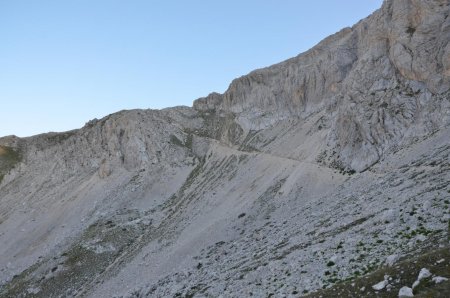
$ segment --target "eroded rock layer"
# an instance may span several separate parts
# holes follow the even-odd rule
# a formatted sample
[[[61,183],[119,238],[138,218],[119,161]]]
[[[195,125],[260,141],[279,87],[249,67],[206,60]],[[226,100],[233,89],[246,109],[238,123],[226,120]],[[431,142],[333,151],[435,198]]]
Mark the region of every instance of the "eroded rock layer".
[[[9,297],[194,297],[298,296],[309,293],[319,296],[337,284],[340,291],[348,291],[345,281],[359,285],[370,280],[397,263],[408,269],[408,260],[434,260],[430,267],[443,273],[450,263],[446,256],[450,211],[450,5],[447,0],[386,0],[382,7],[364,20],[329,37],[307,52],[279,64],[257,70],[233,81],[224,95],[215,93],[195,101],[192,107],[177,107],[161,110],[139,110],[123,111],[87,123],[83,128],[63,133],[49,133],[28,138],[0,137],[0,296]],[[396,280],[387,280],[377,294],[396,297],[403,284],[401,276]],[[370,284],[356,290],[362,295],[376,295]],[[439,291],[450,291],[445,280]],[[425,291],[423,285],[414,291]]]

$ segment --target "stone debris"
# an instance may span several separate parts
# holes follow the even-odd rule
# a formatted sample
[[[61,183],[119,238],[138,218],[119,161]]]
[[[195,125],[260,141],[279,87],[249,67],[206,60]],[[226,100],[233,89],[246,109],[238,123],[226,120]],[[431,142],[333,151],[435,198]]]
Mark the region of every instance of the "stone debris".
[[[436,276],[432,278],[433,279],[431,280],[437,284],[442,283],[440,282],[448,281],[448,278],[439,276]]]
[[[432,276],[431,272],[427,269],[426,268],[422,268],[419,273],[417,280],[417,281],[421,282],[420,281],[426,278],[428,278]]]
[[[391,255],[387,257],[385,263],[388,266],[393,266],[395,263],[399,258],[399,256],[397,255]]]
[[[383,289],[388,285],[388,281],[386,280],[384,280],[380,282],[375,285],[372,286],[373,289],[377,291],[379,291]]]
[[[412,288],[410,288],[406,286],[405,286],[403,287],[399,290],[398,298],[399,297],[414,297],[413,291]]]
[[[177,107],[160,110],[136,110],[122,111],[87,123],[83,128],[63,133],[51,133],[25,138],[11,136],[0,138],[0,296],[21,297],[38,288],[42,297],[121,297],[226,296],[239,297],[296,296],[330,288],[342,281],[357,280],[386,265],[396,266],[400,258],[448,245],[450,155],[450,45],[449,6],[440,0],[420,1],[386,0],[380,9],[358,23],[327,38],[308,51],[278,64],[257,70],[234,80],[224,94],[213,93],[194,102],[192,107]],[[398,291],[389,279],[379,282],[378,278],[364,286],[355,286],[355,290]],[[398,293],[411,298],[412,289],[404,287]],[[424,268],[417,279],[429,278],[432,274]]]

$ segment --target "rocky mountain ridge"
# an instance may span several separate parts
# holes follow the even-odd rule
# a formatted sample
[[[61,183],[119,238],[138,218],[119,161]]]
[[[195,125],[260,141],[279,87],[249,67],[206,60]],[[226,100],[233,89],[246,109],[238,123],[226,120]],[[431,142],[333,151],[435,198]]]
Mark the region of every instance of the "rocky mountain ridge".
[[[249,130],[260,130],[271,126],[278,121],[295,116],[303,119],[326,110],[328,118],[323,120],[331,129],[327,138],[328,147],[342,154],[335,160],[344,166],[359,171],[365,170],[372,164],[393,144],[397,144],[413,133],[420,135],[428,134],[449,121],[447,102],[433,98],[448,99],[450,63],[450,47],[448,43],[450,35],[447,1],[385,1],[381,9],[351,28],[347,28],[326,39],[307,52],[279,64],[255,71],[232,82],[229,88],[223,95],[215,93],[194,102],[194,108],[200,111],[214,111],[219,113],[236,115],[236,122],[242,127],[244,137]]]
[[[381,270],[387,258],[397,260],[448,247],[450,156],[450,3],[445,0],[386,0],[380,9],[362,21],[327,38],[309,51],[279,64],[255,71],[233,81],[224,95],[215,93],[195,101],[192,107],[177,107],[160,110],[140,110],[122,111],[88,123],[81,129],[63,133],[50,133],[27,138],[3,137],[0,142],[0,297],[30,297],[193,296],[298,296]],[[375,295],[373,291],[360,291],[361,295]]]

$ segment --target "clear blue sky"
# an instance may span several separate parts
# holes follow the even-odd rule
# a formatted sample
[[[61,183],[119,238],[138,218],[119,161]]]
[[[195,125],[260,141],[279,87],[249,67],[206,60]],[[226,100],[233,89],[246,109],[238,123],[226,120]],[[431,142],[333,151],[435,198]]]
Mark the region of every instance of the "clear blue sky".
[[[178,105],[191,105],[193,100],[213,92],[224,92],[232,79],[245,74],[254,69],[270,65],[294,56],[308,49],[325,37],[365,17],[381,6],[382,0],[331,0],[327,1],[275,0],[230,0],[224,1],[202,0],[179,1],[165,0],[156,1],[146,0],[66,0],[50,1],[0,0],[0,136],[12,134],[26,136],[51,131],[63,131],[80,127],[91,118],[99,118],[122,109],[145,108],[160,108]]]

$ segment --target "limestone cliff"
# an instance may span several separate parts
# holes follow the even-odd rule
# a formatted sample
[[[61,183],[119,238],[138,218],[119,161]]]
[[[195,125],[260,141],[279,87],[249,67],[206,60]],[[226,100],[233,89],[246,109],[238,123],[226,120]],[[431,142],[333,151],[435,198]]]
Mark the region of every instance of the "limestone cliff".
[[[398,0],[384,2],[383,7],[351,28],[346,28],[324,40],[309,51],[279,64],[255,71],[232,82],[228,90],[222,95],[215,93],[194,102],[194,108],[199,111],[214,111],[219,114],[232,114],[244,131],[264,129],[283,119],[298,117],[300,121],[323,111],[324,122],[321,126],[328,127],[326,152],[333,154],[332,162],[342,163],[344,167],[360,171],[364,170],[379,160],[385,151],[408,141],[413,137],[425,135],[448,123],[450,118],[448,98],[450,86],[450,25],[448,1],[420,1]]]
[[[327,38],[307,52],[278,64],[254,71],[233,81],[225,94],[213,93],[194,102],[193,107],[177,107],[160,110],[140,110],[122,111],[87,123],[83,128],[63,133],[49,133],[26,138],[0,137],[0,297],[237,297],[298,296],[313,292],[312,296],[333,297],[337,290],[348,296],[396,295],[402,286],[412,286],[420,266],[428,266],[436,276],[448,274],[448,235],[450,191],[450,1],[386,0],[380,9],[358,23]],[[424,294],[434,283],[428,282],[414,290]],[[438,291],[449,294],[449,283],[444,281]],[[380,282],[385,287],[376,291],[372,285]],[[393,278],[382,280],[387,272]]]

